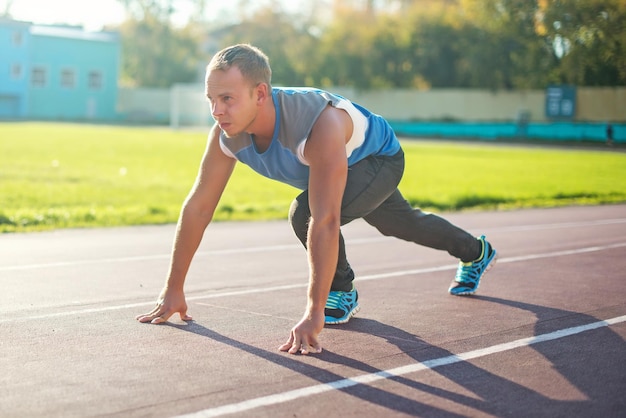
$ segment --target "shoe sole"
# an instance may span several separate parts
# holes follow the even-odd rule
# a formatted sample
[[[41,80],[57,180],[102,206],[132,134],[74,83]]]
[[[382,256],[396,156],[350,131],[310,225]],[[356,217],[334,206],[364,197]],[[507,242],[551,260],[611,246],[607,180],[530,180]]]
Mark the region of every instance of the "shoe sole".
[[[331,321],[325,320],[325,325],[333,325],[344,324],[348,322],[360,309],[360,306],[357,304],[347,315],[339,319],[333,320]]]
[[[472,290],[463,292],[455,293],[449,293],[454,296],[463,296],[472,295],[476,293],[482,281],[487,273],[496,263],[498,257],[498,253],[494,249],[495,253],[493,257],[487,265],[487,266],[482,274],[480,279],[476,287]]]

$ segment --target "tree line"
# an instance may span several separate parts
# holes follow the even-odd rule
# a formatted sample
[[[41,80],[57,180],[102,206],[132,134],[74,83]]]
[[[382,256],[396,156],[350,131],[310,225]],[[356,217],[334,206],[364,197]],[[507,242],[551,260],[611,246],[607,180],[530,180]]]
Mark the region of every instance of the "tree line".
[[[175,26],[171,19],[180,0],[120,0],[129,12],[127,20],[117,28],[122,38],[122,83],[129,86],[168,87],[174,83],[195,82],[213,53],[225,46],[236,43],[250,43],[263,49],[269,55],[273,71],[273,83],[278,85],[330,87],[345,86],[359,89],[396,88],[473,88],[497,90],[542,89],[551,84],[567,84],[581,86],[626,86],[626,0],[400,0],[384,1],[328,0],[310,1],[305,11],[287,12],[280,1],[269,1],[263,6],[251,9],[247,1],[239,1],[235,20],[211,19],[206,17],[213,3],[209,0],[187,0],[197,9],[185,26]]]

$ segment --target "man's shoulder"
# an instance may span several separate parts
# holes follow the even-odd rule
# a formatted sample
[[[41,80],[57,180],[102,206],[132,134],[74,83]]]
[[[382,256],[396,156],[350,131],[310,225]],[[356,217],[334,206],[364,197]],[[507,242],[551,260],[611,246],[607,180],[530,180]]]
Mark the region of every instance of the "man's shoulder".
[[[272,87],[273,92],[280,94],[292,95],[299,94],[305,94],[314,93],[318,94],[324,92],[324,90],[312,87],[293,87],[277,86]]]
[[[273,90],[275,96],[281,100],[296,101],[312,101],[324,103],[329,103],[327,102],[335,103],[341,100],[346,100],[342,97],[327,91],[316,88],[308,87],[274,87]]]
[[[275,104],[280,110],[281,115],[285,118],[285,122],[291,123],[295,120],[310,119],[316,120],[324,109],[330,106],[335,107],[345,99],[323,90],[306,87],[280,87],[274,89]]]

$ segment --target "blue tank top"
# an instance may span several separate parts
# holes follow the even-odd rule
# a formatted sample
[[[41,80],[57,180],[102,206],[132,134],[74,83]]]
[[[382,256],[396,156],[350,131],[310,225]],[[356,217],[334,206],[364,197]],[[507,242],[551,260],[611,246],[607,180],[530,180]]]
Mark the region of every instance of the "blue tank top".
[[[220,137],[220,145],[224,153],[248,165],[257,172],[265,176],[291,185],[302,190],[308,189],[309,171],[308,163],[304,157],[304,148],[314,124],[327,105],[346,110],[353,122],[353,133],[346,145],[349,166],[354,164],[371,155],[382,156],[392,156],[400,150],[400,144],[393,130],[385,119],[342,97],[322,90],[309,88],[273,88],[272,97],[276,112],[276,121],[271,145],[263,152],[258,152],[250,134],[244,133],[228,138],[222,133]]]

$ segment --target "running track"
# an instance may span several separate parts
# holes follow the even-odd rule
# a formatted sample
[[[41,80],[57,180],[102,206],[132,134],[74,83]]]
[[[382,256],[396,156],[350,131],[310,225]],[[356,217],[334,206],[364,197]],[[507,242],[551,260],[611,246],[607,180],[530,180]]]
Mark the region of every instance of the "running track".
[[[361,311],[348,325],[327,327],[321,335],[324,352],[315,356],[289,355],[276,350],[303,312],[307,279],[305,255],[285,222],[217,223],[210,226],[188,277],[186,290],[192,322],[186,324],[176,319],[166,325],[139,324],[133,317],[151,309],[163,282],[168,263],[174,225],[0,235],[0,417],[172,417],[176,416],[289,417],[494,417],[626,417],[626,204],[608,206],[447,214],[446,218],[476,234],[484,233],[499,251],[499,259],[474,297],[452,297],[446,291],[456,265],[447,254],[381,236],[361,220],[344,228],[349,258],[358,275]]]

